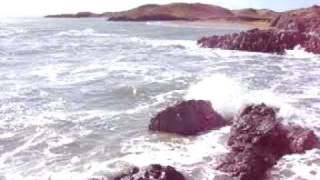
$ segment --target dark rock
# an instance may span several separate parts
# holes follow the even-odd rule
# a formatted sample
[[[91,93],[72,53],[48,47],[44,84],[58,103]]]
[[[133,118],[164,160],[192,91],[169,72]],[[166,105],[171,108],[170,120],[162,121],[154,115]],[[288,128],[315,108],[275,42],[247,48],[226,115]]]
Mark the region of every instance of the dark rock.
[[[319,140],[312,130],[306,129],[299,126],[285,126],[280,123],[280,119],[276,115],[278,110],[274,108],[266,106],[264,103],[259,105],[250,105],[243,109],[239,116],[236,117],[233,122],[228,143],[231,148],[231,152],[226,155],[221,161],[221,162],[217,167],[217,169],[225,172],[241,180],[245,180],[260,179],[264,176],[266,171],[275,164],[284,155],[296,153],[303,153],[307,150],[319,147]]]
[[[318,148],[320,147],[320,143],[319,140],[315,134],[312,130],[303,128],[299,126],[288,126],[283,129],[286,131],[286,137],[288,141],[289,147],[288,154],[303,153],[307,150]]]
[[[265,157],[258,154],[257,154],[253,151],[246,150],[244,151],[239,152],[237,151],[233,151],[229,153],[223,158],[222,162],[217,168],[217,169],[227,173],[232,177],[235,177],[240,180],[256,180],[263,176],[267,169],[268,169],[274,164],[271,164],[263,158]]]
[[[227,124],[227,121],[224,120],[223,117],[213,110],[210,102],[201,100],[192,100],[188,101],[184,101],[180,103],[166,109],[157,114],[153,119],[152,117],[149,127],[150,130],[160,131],[164,132],[173,133],[184,135],[195,135],[199,133],[218,128],[223,126]]]
[[[311,52],[316,54],[320,54],[320,34],[313,34],[307,37],[309,38],[304,42],[302,46],[307,52]],[[319,31],[320,33],[320,28]]]
[[[255,52],[275,53],[280,54],[284,54],[286,50],[290,50],[294,49],[297,45],[301,45],[307,52],[320,53],[320,37],[316,34],[305,33],[297,31],[289,31],[269,30],[265,30],[254,29],[244,32],[226,35],[218,36],[204,37],[197,42],[203,47],[210,48],[219,48],[233,50],[239,50]]]
[[[254,105],[248,106],[244,109],[236,120],[234,120],[229,137],[228,144],[234,151],[243,151],[249,149],[253,151],[257,154],[263,156],[268,156],[272,163],[277,159],[287,152],[286,138],[285,134],[282,130],[280,122],[276,117],[277,109],[269,107],[264,104]]]
[[[165,167],[158,164],[154,164],[144,168],[140,169],[136,167],[133,167],[129,172],[125,173],[122,174],[112,179],[115,180],[185,180],[185,178],[183,174],[179,172],[174,168],[170,166],[167,166]]]

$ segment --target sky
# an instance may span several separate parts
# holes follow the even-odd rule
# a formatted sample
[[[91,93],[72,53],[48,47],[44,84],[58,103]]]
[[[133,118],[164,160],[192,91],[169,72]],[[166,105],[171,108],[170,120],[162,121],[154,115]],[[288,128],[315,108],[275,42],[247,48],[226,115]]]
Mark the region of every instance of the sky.
[[[189,1],[183,0],[1,0],[0,11],[0,17],[14,17],[37,16],[41,16],[50,14],[69,13],[75,13],[81,11],[88,11],[100,13],[110,11],[118,11],[125,10],[136,7],[140,5],[147,4],[163,4],[175,2],[198,2],[222,6],[231,9],[238,9],[251,7],[252,8],[266,8],[281,11],[298,8],[311,6],[315,4],[320,5],[320,0],[187,0]]]

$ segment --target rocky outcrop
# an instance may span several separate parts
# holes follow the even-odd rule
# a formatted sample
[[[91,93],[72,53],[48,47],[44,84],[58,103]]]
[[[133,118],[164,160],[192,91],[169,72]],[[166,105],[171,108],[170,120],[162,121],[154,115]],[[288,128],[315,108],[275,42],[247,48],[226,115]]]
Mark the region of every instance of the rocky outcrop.
[[[144,168],[133,167],[129,172],[125,173],[122,174],[112,179],[115,180],[185,180],[185,178],[183,174],[179,172],[174,168],[170,166],[162,166],[158,164],[154,164]]]
[[[276,115],[277,110],[264,104],[254,105],[247,106],[233,122],[228,143],[231,148],[231,152],[225,155],[221,162],[217,167],[217,169],[227,173],[232,177],[236,177],[241,180],[262,179],[266,171],[275,164],[284,155],[296,153],[303,153],[307,150],[315,148],[319,148],[319,140],[312,131],[298,126],[286,126],[282,125]]]
[[[200,46],[208,48],[219,48],[233,50],[238,50],[254,52],[260,52],[271,53],[284,54],[286,50],[291,50],[299,45],[303,48],[308,52],[316,53],[320,53],[320,36],[316,34],[312,34],[295,31],[264,30],[255,29],[244,32],[231,34],[229,35],[218,36],[216,35],[209,37],[205,37],[199,40],[198,43]]]
[[[268,11],[263,11],[259,13],[269,13],[272,18],[270,25],[271,29],[267,30],[263,30],[255,29],[244,32],[228,35],[220,36],[204,37],[197,42],[203,47],[212,48],[219,48],[233,50],[238,50],[254,52],[260,52],[271,53],[284,54],[286,50],[291,50],[299,45],[308,52],[320,54],[320,6],[313,6],[313,7],[289,11],[281,13],[275,13]],[[260,14],[254,9],[247,9],[243,10],[239,10],[233,11],[240,16],[251,16],[254,14]]]
[[[150,130],[157,131],[172,133],[183,135],[195,135],[203,132],[221,127],[227,124],[227,122],[223,117],[213,110],[211,103],[209,101],[197,100],[192,100],[188,101],[184,101],[171,107],[169,107],[159,113],[153,118],[151,120],[149,127]]]
[[[309,8],[306,8],[288,11],[280,14],[272,20],[271,26],[276,28],[279,29],[290,31],[311,32],[316,32],[320,33],[320,6],[315,5]]]
[[[315,134],[312,130],[303,128],[299,126],[294,125],[292,126],[288,126],[283,128],[284,131],[286,135],[287,145],[288,143],[287,151],[286,153],[288,154],[303,153],[306,151],[304,150],[309,150],[315,148],[320,148],[320,145],[319,140]]]

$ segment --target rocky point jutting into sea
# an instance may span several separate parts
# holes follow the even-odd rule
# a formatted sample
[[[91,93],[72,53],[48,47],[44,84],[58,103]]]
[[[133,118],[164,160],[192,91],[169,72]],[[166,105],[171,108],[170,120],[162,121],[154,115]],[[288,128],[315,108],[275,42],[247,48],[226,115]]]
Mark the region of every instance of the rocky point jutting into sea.
[[[298,46],[300,46],[308,52],[311,52],[316,54],[320,54],[320,6],[315,5],[309,8],[287,11],[289,12],[284,12],[273,18],[269,30],[262,30],[256,29],[230,35],[205,37],[199,40],[198,42],[202,47],[227,49],[234,50],[240,50],[256,52],[262,52],[283,54],[285,50],[292,49]]]

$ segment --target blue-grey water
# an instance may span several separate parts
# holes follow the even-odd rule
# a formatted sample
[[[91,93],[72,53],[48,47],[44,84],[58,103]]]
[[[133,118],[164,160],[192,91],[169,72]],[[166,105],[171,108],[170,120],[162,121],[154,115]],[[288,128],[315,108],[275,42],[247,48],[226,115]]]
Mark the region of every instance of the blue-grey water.
[[[42,180],[46,179],[57,180],[86,179],[92,177],[104,177],[108,179],[115,173],[132,165],[141,166],[157,163],[174,166],[188,175],[189,179],[198,180],[210,180],[220,177],[220,172],[212,170],[219,156],[228,151],[225,141],[230,128],[228,127],[199,136],[187,138],[149,132],[147,128],[150,118],[167,106],[184,99],[203,99],[210,100],[217,111],[228,117],[235,115],[244,104],[254,102],[264,102],[278,107],[285,122],[296,123],[314,130],[320,136],[320,56],[307,53],[298,48],[288,52],[284,56],[213,49],[204,49],[197,46],[196,40],[204,36],[237,32],[242,29],[215,27],[210,28],[188,27],[157,23],[131,23],[107,22],[101,19],[46,19],[42,18],[24,19],[0,19],[0,180]],[[268,180],[318,179],[320,177],[319,150],[312,150],[303,155],[285,156],[268,174]]]

